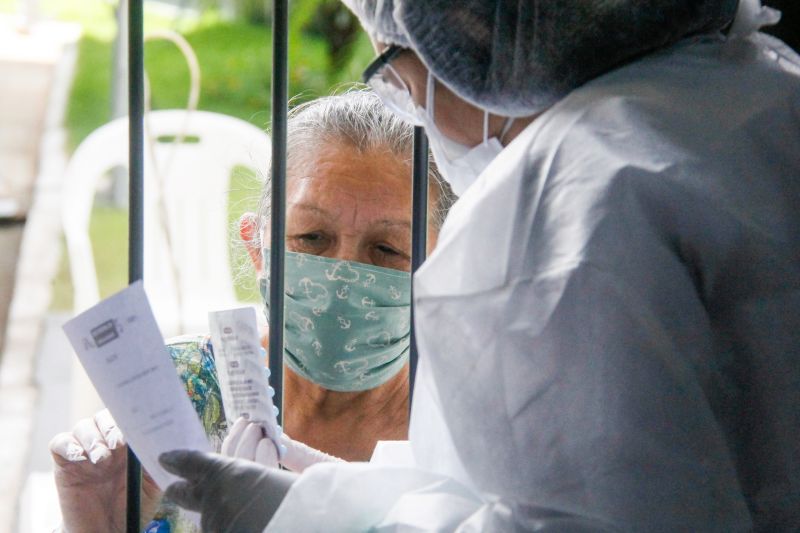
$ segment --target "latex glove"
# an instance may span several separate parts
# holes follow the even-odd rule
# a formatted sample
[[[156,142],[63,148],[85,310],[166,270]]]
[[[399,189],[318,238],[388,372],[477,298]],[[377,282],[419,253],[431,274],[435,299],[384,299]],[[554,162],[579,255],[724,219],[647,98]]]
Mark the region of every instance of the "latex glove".
[[[120,431],[107,409],[96,413],[93,418],[82,419],[74,426],[71,432],[59,433],[50,442],[49,447],[54,463],[55,480],[63,519],[63,529],[72,532],[125,532],[127,446]],[[150,476],[143,472],[141,508],[142,524],[152,518],[160,498],[160,491]]]
[[[229,433],[223,441],[221,451],[222,455],[250,460],[269,467],[277,468],[279,463],[291,471],[301,473],[308,467],[314,464],[322,462],[345,462],[339,458],[313,448],[292,439],[285,434],[281,434],[281,443],[285,448],[283,459],[279,461],[275,446],[269,438],[265,437],[261,426],[241,417],[233,424]]]
[[[177,450],[161,454],[159,461],[166,470],[185,479],[172,484],[167,488],[165,495],[168,499],[189,510],[201,512],[201,527],[204,532],[261,533],[269,522],[296,478],[296,474],[262,466],[250,461],[225,457],[220,455],[189,450]]]

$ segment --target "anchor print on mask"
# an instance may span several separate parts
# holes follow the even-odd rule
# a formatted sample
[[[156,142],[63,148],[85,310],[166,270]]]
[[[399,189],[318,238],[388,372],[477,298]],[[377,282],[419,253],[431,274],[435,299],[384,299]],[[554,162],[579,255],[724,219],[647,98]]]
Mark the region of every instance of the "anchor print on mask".
[[[343,286],[336,290],[336,297],[342,300],[346,300],[349,296],[350,292],[350,286],[348,285],[343,285]]]
[[[373,273],[369,273],[365,276],[365,280],[363,283],[363,287],[367,288],[372,285],[376,284],[376,277]]]
[[[333,266],[332,269],[326,269],[325,274],[328,280],[333,281],[343,281],[347,283],[354,283],[358,281],[360,277],[359,272],[351,267],[350,263],[347,261],[341,261]]]
[[[334,364],[334,369],[343,374],[353,376],[357,376],[363,379],[369,370],[369,362],[368,358],[356,358],[358,359],[346,360],[341,360]]]
[[[347,343],[343,347],[346,352],[354,352],[358,343],[359,342],[357,338],[353,338],[355,339],[352,339]]]
[[[400,299],[401,295],[400,291],[395,287],[394,286],[390,286],[388,290],[390,298],[395,301]]]
[[[362,307],[369,308],[374,307],[375,303],[376,302],[372,299],[366,296],[364,296],[361,301],[361,303]]]
[[[316,339],[312,342],[312,347],[316,356],[319,357],[322,355],[322,345],[320,341]]]
[[[289,319],[293,321],[302,331],[306,332],[311,331],[315,329],[315,325],[313,321],[309,318],[301,315],[295,311],[291,311],[289,314]]]
[[[372,321],[378,321],[380,318],[377,312],[373,310],[368,312],[364,315],[365,320]]]
[[[385,347],[391,345],[391,338],[390,333],[386,331],[383,331],[378,334],[370,337],[367,340],[367,345],[371,347]]]
[[[312,302],[323,302],[328,295],[328,291],[326,287],[321,284],[313,282],[310,278],[306,277],[299,280],[298,284],[302,289],[305,296]]]
[[[328,297],[328,291],[326,287],[321,284],[313,282],[310,278],[307,277],[300,280],[298,284],[308,301],[314,305],[312,309],[312,314],[317,317],[320,317],[324,312]]]
[[[352,323],[351,320],[349,320],[341,316],[337,316],[337,320],[339,325],[341,329],[345,330],[350,329]]]

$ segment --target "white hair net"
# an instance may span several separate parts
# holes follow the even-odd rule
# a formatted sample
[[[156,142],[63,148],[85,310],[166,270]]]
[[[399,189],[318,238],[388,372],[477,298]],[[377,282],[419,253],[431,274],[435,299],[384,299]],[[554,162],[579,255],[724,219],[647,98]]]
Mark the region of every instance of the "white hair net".
[[[481,108],[505,116],[525,116],[541,111],[575,88],[621,64],[648,52],[671,44],[689,35],[720,30],[731,23],[739,0],[424,0],[342,0],[358,17],[369,34],[380,41],[413,49],[434,75],[458,95]]]

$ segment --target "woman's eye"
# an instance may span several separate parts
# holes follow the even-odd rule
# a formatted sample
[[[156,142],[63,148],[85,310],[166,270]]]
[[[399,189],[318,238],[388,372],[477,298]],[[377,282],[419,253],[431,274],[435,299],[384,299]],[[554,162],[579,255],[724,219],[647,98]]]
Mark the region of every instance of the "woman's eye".
[[[381,253],[388,255],[394,256],[398,256],[402,255],[400,252],[389,246],[385,245],[378,245],[377,248]]]
[[[287,236],[287,244],[289,245],[290,251],[312,253],[319,253],[320,249],[327,245],[328,239],[325,234],[318,232],[309,232],[307,233],[301,233]]]
[[[410,256],[397,248],[384,244],[376,244],[373,249],[373,263],[378,266],[404,271],[408,271],[410,267]]]
[[[296,237],[301,240],[309,243],[321,241],[323,237],[319,234],[315,233],[311,233],[307,234],[303,234]]]
[[[394,263],[402,263],[410,261],[410,255],[402,250],[389,245],[381,244],[383,245],[376,245],[375,248],[379,257],[386,261]]]

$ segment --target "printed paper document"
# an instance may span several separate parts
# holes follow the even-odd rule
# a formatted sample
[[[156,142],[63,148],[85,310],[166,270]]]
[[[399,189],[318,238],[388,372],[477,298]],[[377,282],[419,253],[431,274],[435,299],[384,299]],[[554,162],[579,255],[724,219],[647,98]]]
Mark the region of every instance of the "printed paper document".
[[[176,449],[211,450],[203,428],[173,365],[140,281],[127,288],[103,301],[66,323],[64,329],[85,370],[127,441],[147,471],[162,490],[178,479],[164,470],[158,463],[157,458],[161,453]]]

